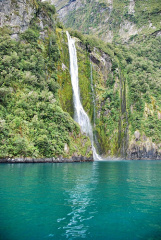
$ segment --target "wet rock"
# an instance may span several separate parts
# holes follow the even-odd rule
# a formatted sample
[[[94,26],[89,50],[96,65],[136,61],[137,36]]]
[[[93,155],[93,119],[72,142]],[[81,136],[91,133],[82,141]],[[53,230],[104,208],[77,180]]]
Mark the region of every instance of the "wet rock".
[[[64,163],[81,162],[93,162],[94,160],[93,161],[93,156],[89,157],[89,158],[82,156],[73,156],[70,158],[64,158],[61,156],[57,158],[52,157],[54,158],[40,158],[38,159],[26,157],[26,158],[21,157],[17,158],[2,158],[0,159],[0,163]]]
[[[134,135],[137,142],[140,138],[140,133],[137,129],[137,131],[135,131]]]
[[[152,160],[155,159],[161,159],[161,153],[159,145],[157,145],[154,143],[153,143],[151,139],[146,137],[147,136],[142,136],[144,137],[139,137],[141,141],[139,144],[135,139],[134,141],[130,143],[127,153],[127,159],[137,160],[146,159]]]
[[[67,144],[68,143],[65,143],[64,147],[64,151],[67,155],[69,152],[69,148]]]

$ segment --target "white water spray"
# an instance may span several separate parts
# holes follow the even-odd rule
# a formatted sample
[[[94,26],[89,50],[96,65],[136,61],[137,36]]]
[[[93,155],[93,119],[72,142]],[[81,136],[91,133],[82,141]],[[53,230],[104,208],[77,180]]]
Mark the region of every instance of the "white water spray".
[[[78,73],[77,54],[75,46],[75,42],[74,39],[71,38],[68,32],[66,32],[68,40],[69,53],[70,57],[70,72],[72,85],[73,93],[74,112],[74,119],[80,126],[83,133],[87,133],[85,134],[90,138],[92,146],[94,160],[101,160],[101,157],[98,155],[94,146],[93,133],[92,125],[91,124],[88,116],[84,110],[80,100],[79,84]]]

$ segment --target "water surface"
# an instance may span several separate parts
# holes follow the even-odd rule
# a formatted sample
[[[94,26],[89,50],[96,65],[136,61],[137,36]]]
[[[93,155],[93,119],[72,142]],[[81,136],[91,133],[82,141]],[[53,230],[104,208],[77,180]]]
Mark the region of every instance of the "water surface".
[[[108,239],[113,240],[117,239],[126,240],[135,240],[139,239],[152,240],[161,239],[161,161],[108,161],[110,162],[48,164],[0,164],[0,239],[7,240],[16,240],[67,239],[83,239],[104,240]]]

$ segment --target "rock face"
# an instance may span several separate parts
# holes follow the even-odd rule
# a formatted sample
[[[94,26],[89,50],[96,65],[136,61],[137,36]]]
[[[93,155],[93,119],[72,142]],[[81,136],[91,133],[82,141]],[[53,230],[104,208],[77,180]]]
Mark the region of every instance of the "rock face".
[[[61,157],[57,158],[43,158],[39,159],[29,158],[8,158],[0,159],[0,163],[66,163],[83,162],[93,162],[93,157],[88,158],[81,156],[77,157],[73,156],[73,157],[69,159]]]
[[[70,27],[88,34],[88,33],[96,35],[103,40],[107,42],[111,42],[116,39],[121,38],[122,42],[126,42],[130,40],[134,36],[138,34],[143,33],[144,29],[148,28],[150,33],[153,33],[158,26],[157,14],[160,14],[159,0],[155,2],[151,0],[146,4],[142,1],[128,0],[130,1],[104,0],[91,0],[93,1],[85,0],[51,0],[56,7],[60,18],[66,27]],[[147,17],[147,10],[149,13],[149,21],[144,21]],[[150,24],[149,26],[149,22],[154,22]],[[141,22],[143,24],[138,24]]]
[[[137,129],[134,134],[134,139],[133,139],[130,141],[127,153],[127,159],[161,159],[161,151],[160,149],[161,145],[158,145],[153,142],[151,138],[147,138],[144,134],[142,137],[140,133]]]
[[[121,38],[124,42],[128,41],[131,36],[138,34],[139,31],[134,23],[131,22],[126,20],[125,22],[124,20],[124,22],[120,24],[119,34]]]
[[[120,156],[124,159],[161,159],[161,146],[153,142],[152,139],[145,136],[141,130],[136,129],[134,133],[131,133],[129,129],[130,121],[128,118],[126,103],[126,88],[124,88],[123,76],[120,73],[120,78],[115,81],[112,94],[119,92],[121,104],[121,110],[119,116],[119,133],[117,133],[117,129],[114,130],[114,134],[116,131],[116,146],[120,143],[118,150],[114,154],[116,157],[120,150]],[[94,47],[94,48],[90,49],[89,54],[90,62],[93,67],[93,72],[96,71],[99,76],[98,78],[101,83],[101,88],[106,87],[106,81],[112,72],[112,63],[111,59],[109,55]],[[108,117],[112,111],[108,108],[110,104],[110,98],[101,98],[99,90],[99,84],[96,80],[95,84],[96,96],[96,101],[95,99],[97,109],[96,113],[97,121],[100,121],[100,126],[103,128],[105,124],[101,122],[101,118],[106,119],[108,123]],[[76,40],[78,45],[77,48],[78,52],[81,51],[85,51],[86,49],[82,42]],[[102,148],[104,138],[110,145],[110,139],[106,137],[102,138],[102,133],[98,136],[101,140],[100,145]],[[100,150],[108,155],[112,155],[111,148],[107,153],[107,145],[105,145],[105,148]],[[145,112],[151,114],[149,108],[145,106]],[[161,115],[159,109],[157,113],[158,121]],[[103,130],[108,132],[108,127]],[[132,105],[130,110],[133,111]],[[99,144],[98,147],[99,150]]]
[[[27,0],[16,0],[18,1],[10,0],[1,0],[0,3],[0,27],[2,27],[6,25],[10,26],[13,31],[12,37],[15,38],[16,38],[18,33],[20,32],[24,32],[28,27],[30,22],[34,15],[35,11],[35,10],[32,5],[28,3],[31,1]]]
[[[70,1],[64,6],[59,10],[59,14],[60,18],[65,20],[66,14],[67,16],[69,12],[76,10],[85,6],[83,3],[84,2],[78,1],[74,0],[76,1]]]
[[[85,0],[76,0],[68,1],[67,3],[65,0],[63,5],[62,2],[58,2],[57,0],[53,0],[52,3],[55,4],[56,8],[57,8],[60,20],[68,27],[68,26],[84,32],[85,33],[90,33],[94,34],[98,33],[102,38],[103,40],[108,42],[112,42],[113,37],[113,33],[107,24],[109,20],[113,7],[113,0],[109,0],[107,1],[107,5],[98,0],[89,1]],[[106,25],[106,28],[104,28],[100,16],[101,14],[103,21]],[[93,23],[99,26],[93,27]],[[99,22],[98,20],[99,17]]]
[[[138,145],[136,142],[131,143],[127,152],[127,159],[136,159],[140,160],[145,159],[150,160],[161,159],[161,151],[160,151],[158,146],[154,143],[147,141],[146,142],[142,142]]]
[[[103,76],[105,82],[108,74],[111,70],[112,65],[111,60],[108,54],[107,54],[103,52],[98,53],[102,55],[101,56],[97,54],[98,49],[93,49],[95,50],[90,53],[90,58],[93,63],[97,65],[101,72]]]
[[[130,0],[130,2],[128,8],[128,13],[130,14],[134,14],[135,12],[135,1],[134,0]]]

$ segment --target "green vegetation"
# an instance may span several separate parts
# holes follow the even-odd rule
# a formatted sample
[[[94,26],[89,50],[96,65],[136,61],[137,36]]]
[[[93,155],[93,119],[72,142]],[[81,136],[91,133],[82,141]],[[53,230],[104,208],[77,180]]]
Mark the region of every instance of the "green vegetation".
[[[78,67],[79,81],[79,86],[81,90],[80,93],[81,101],[84,108],[89,117],[90,117],[91,121],[93,121],[93,102],[91,86],[91,80],[90,82],[91,75],[90,77],[91,72],[90,61],[88,52],[83,50],[78,44],[77,46],[77,53],[78,63],[79,69]]]
[[[81,135],[79,126],[74,122],[69,113],[63,111],[60,104],[58,91],[61,87],[57,81],[58,77],[56,68],[61,56],[61,52],[59,51],[54,28],[54,24],[51,29],[49,27],[54,18],[55,8],[45,3],[41,3],[35,17],[32,21],[30,26],[25,32],[20,35],[20,41],[12,40],[6,30],[1,29],[2,33],[0,39],[0,69],[1,73],[0,82],[0,157],[15,157],[19,156],[36,158],[41,157],[55,157],[61,155],[68,157],[76,153],[79,155],[90,156],[92,151],[89,149],[90,141],[86,136]],[[40,31],[38,14],[43,11],[44,17],[44,26],[49,21],[48,25],[45,29],[45,38],[40,38]],[[69,146],[67,151],[64,150],[65,145]]]
[[[161,124],[158,115],[161,109],[161,100],[160,102],[161,90],[160,82],[161,76],[161,37],[151,37],[145,41],[130,47],[130,49],[123,49],[123,53],[127,61],[126,72],[127,70],[128,88],[129,88],[128,95],[129,113],[130,129],[132,133],[137,129],[145,133],[146,136],[151,137],[154,142],[159,143],[161,140],[160,132],[161,130]]]
[[[133,138],[135,130],[139,130],[141,136],[149,137],[158,145],[161,141],[160,133],[161,129],[160,119],[161,117],[161,103],[160,99],[161,91],[160,83],[161,75],[161,47],[161,41],[160,37],[151,36],[147,38],[142,42],[134,43],[128,46],[124,45],[120,45],[106,44],[98,39],[82,35],[79,31],[69,30],[72,35],[82,40],[77,44],[79,67],[80,67],[79,74],[81,93],[83,97],[82,100],[84,106],[90,117],[94,114],[88,110],[93,107],[92,106],[90,97],[91,95],[89,75],[89,69],[86,58],[89,58],[89,54],[95,54],[97,58],[97,63],[93,64],[93,79],[95,87],[96,99],[96,108],[97,116],[96,120],[95,133],[101,146],[102,152],[113,155],[121,154],[126,155],[128,134],[130,142]],[[99,61],[102,51],[110,56],[110,60],[112,65],[110,72],[101,72],[101,67]],[[86,107],[86,96],[88,99],[88,107]],[[85,70],[85,74],[81,75]],[[107,79],[105,82],[103,78]],[[85,75],[85,80],[83,77]]]
[[[58,78],[57,80],[60,86],[59,91],[58,89],[60,103],[64,111],[68,112],[71,116],[72,118],[74,113],[73,106],[73,100],[72,89],[70,73],[69,64],[69,52],[68,48],[66,32],[63,32],[62,29],[58,28],[56,30],[57,38],[57,42],[59,49],[60,54],[60,58],[57,65],[57,74]]]
[[[156,26],[155,31],[159,30],[159,25],[156,20],[160,11],[160,6],[158,0],[154,5],[148,0],[148,7],[141,1],[137,1],[135,7],[136,15],[128,14],[128,1],[113,0],[113,8],[109,20],[114,33],[115,44],[106,43],[91,35],[84,35],[80,32],[72,29],[68,29],[71,35],[75,38],[78,60],[80,94],[83,107],[88,114],[92,123],[97,144],[101,152],[106,155],[126,156],[128,147],[135,138],[135,132],[139,131],[140,136],[139,145],[143,138],[153,142],[160,148],[161,138],[161,102],[160,98],[161,94],[160,80],[161,76],[161,40],[147,24],[151,23]],[[31,2],[36,10],[35,15],[26,31],[20,34],[17,41],[10,38],[12,31],[6,27],[0,28],[0,69],[1,73],[0,80],[0,157],[26,156],[31,157],[44,157],[61,156],[69,157],[74,154],[87,156],[91,156],[90,140],[80,133],[80,128],[73,120],[73,101],[69,62],[69,54],[66,34],[61,23],[56,21],[55,8],[48,3],[32,0]],[[102,23],[105,11],[101,14],[101,19],[97,18],[101,10],[108,7],[107,0],[97,2],[94,10],[92,1],[87,1],[86,8],[83,8],[82,19],[85,15],[84,22],[70,22],[79,29],[79,23],[82,31],[95,27]],[[131,21],[140,27],[140,23],[145,25],[145,36],[140,35],[132,36],[130,44],[120,44],[120,38],[118,34],[120,25],[123,20]],[[74,18],[77,12],[73,12],[69,18]],[[91,77],[93,82],[93,92],[91,85]],[[94,98],[96,105],[92,104]],[[43,22],[40,26],[40,18]]]
[[[80,0],[79,3],[81,4],[73,4],[71,1],[72,8],[64,8],[62,14],[60,8],[67,5],[67,1],[61,1],[53,0],[56,4],[58,10],[60,10],[60,16],[62,20],[67,28],[71,27],[72,28],[80,31],[84,34],[91,34],[100,38],[106,42],[112,42],[119,43],[123,41],[132,40],[136,37],[139,38],[153,33],[161,29],[160,20],[161,7],[160,0],[149,0],[145,1],[139,0],[132,2],[128,0],[115,0],[111,1],[103,0],[96,0],[88,1]]]
[[[68,15],[67,16],[66,22],[66,26],[71,27],[75,26],[73,27],[76,29],[78,29],[87,34],[91,33],[90,32],[90,28],[94,28],[98,26],[106,14],[107,8],[106,4],[104,4],[96,2],[94,4],[91,2],[87,2],[86,5],[86,7],[83,6],[76,11],[74,10]],[[100,16],[100,10],[101,10],[104,9],[103,13]],[[82,23],[83,21],[83,25]]]

